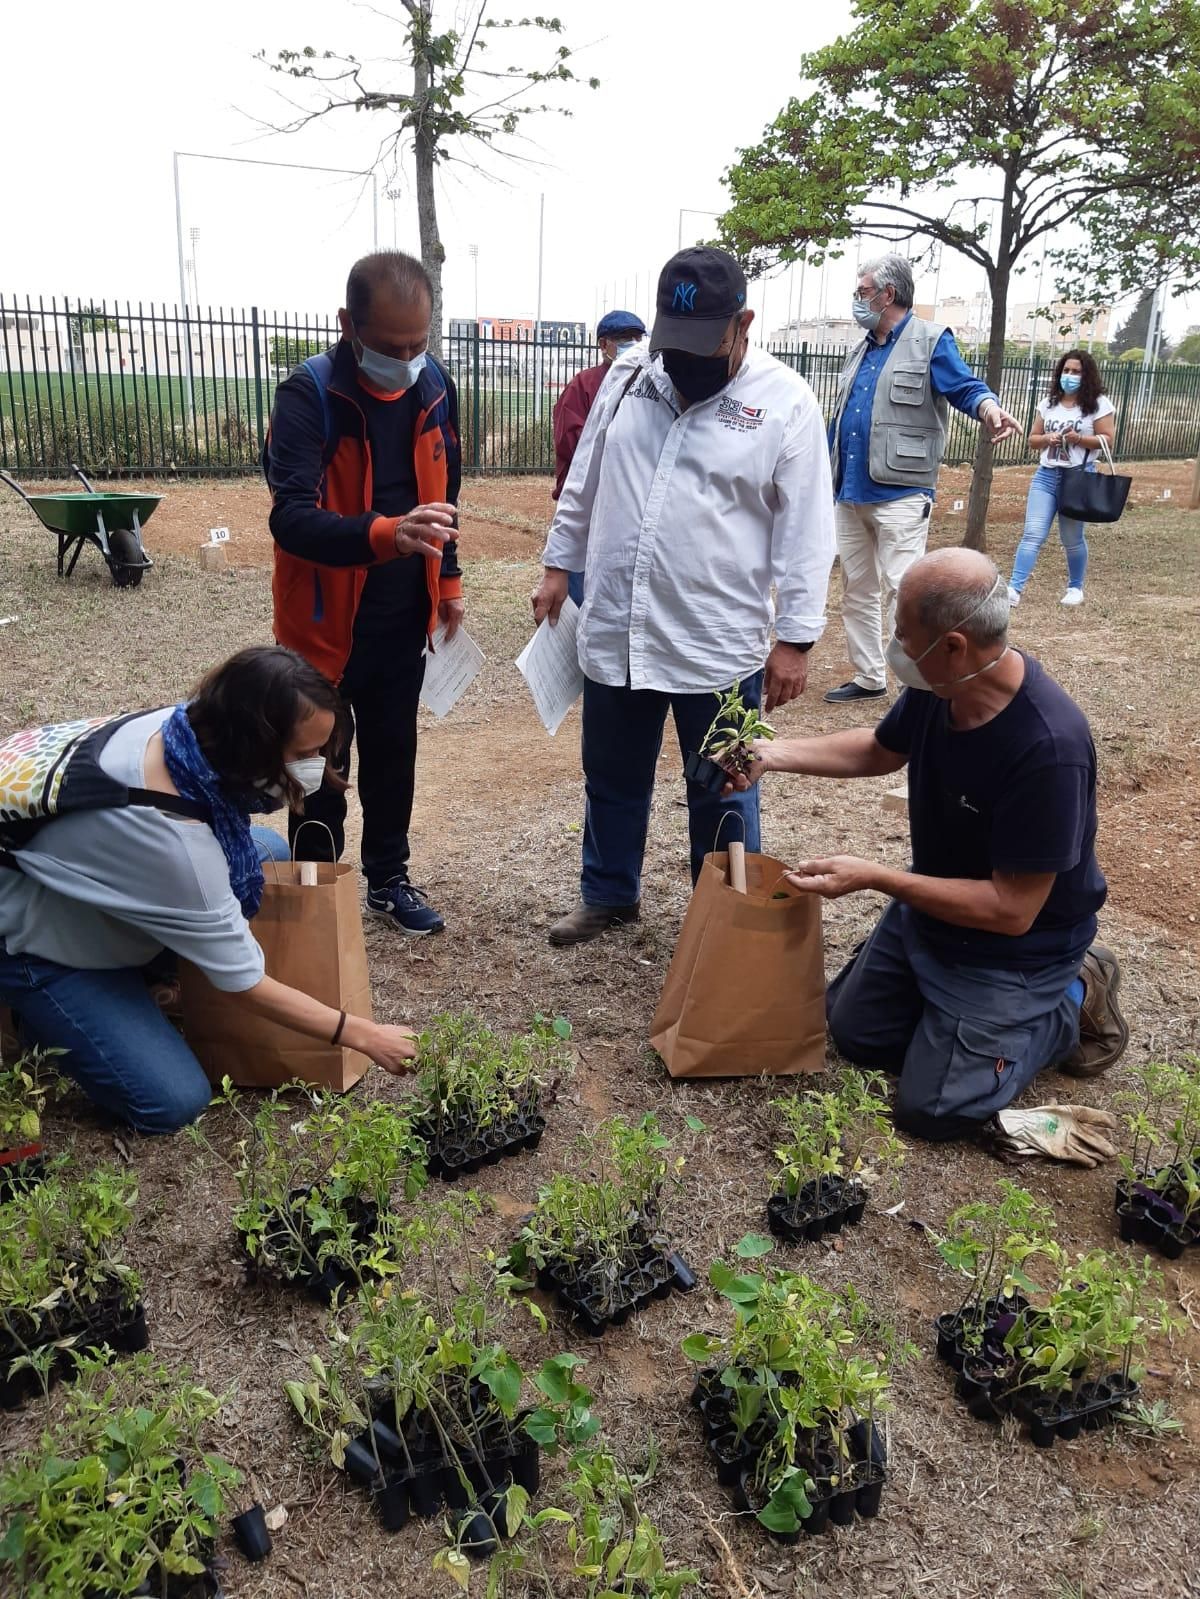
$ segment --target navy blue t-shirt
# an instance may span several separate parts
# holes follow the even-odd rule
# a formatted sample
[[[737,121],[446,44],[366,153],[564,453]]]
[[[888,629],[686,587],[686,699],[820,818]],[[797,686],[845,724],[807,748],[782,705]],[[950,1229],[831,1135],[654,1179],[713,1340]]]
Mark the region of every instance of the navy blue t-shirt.
[[[411,388],[392,400],[381,399],[360,385],[355,398],[366,420],[373,470],[371,509],[382,516],[405,516],[417,506],[419,499],[413,444],[417,412],[417,391]],[[408,555],[369,568],[355,622],[355,636],[388,633],[398,626],[423,634],[430,605],[423,555]]]
[[[905,690],[874,732],[887,750],[907,756],[910,827],[914,872],[933,877],[986,880],[995,872],[1057,874],[1049,896],[1028,933],[1015,937],[956,926],[916,912],[919,930],[948,961],[1027,968],[1082,956],[1095,937],[1096,915],[1108,892],[1093,849],[1097,829],[1095,749],[1085,715],[1064,690],[1030,657],[1024,656],[1026,676],[1011,702],[996,717],[975,729],[957,730],[950,724],[949,703],[930,692]]]

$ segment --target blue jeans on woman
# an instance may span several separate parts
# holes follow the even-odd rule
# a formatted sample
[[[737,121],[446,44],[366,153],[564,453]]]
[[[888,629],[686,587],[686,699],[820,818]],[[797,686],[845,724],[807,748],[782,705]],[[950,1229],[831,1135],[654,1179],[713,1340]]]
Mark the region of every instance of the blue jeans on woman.
[[[681,694],[607,686],[585,678],[582,725],[582,763],[585,777],[586,809],[580,896],[585,904],[604,907],[631,906],[640,901],[642,866],[657,766],[668,711],[673,712],[681,755],[698,750],[718,707],[715,693]],[[686,790],[689,815],[690,867],[694,884],[705,855],[721,845],[742,839],[748,851],[760,850],[759,787],[726,796],[709,794],[688,780]],[[741,694],[747,706],[760,707],[764,672],[741,681]],[[726,814],[735,818],[722,826]]]
[[[1022,593],[1057,514],[1060,538],[1066,555],[1069,587],[1083,591],[1088,555],[1083,522],[1065,516],[1058,510],[1063,469],[1039,465],[1030,484],[1023,534],[1015,554],[1011,586]]]
[[[198,1118],[211,1100],[211,1087],[195,1055],[157,1004],[141,967],[100,970],[75,969],[31,955],[10,954],[0,938],[0,999],[17,1014],[23,1044],[65,1051],[60,1066],[105,1113],[143,1133],[170,1133]],[[262,860],[289,860],[287,841],[268,828],[251,829]]]

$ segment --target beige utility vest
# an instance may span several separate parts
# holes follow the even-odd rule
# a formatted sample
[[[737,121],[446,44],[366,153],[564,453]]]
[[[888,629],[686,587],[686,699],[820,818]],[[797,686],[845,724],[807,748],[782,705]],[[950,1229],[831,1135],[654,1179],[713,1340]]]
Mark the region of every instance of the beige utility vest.
[[[944,398],[933,393],[929,364],[945,327],[911,316],[889,349],[875,388],[869,435],[868,469],[871,479],[883,485],[934,489],[945,444],[948,405]],[[832,476],[836,488],[841,476],[840,427],[849,396],[866,351],[866,340],[852,353],[839,377],[831,435]]]

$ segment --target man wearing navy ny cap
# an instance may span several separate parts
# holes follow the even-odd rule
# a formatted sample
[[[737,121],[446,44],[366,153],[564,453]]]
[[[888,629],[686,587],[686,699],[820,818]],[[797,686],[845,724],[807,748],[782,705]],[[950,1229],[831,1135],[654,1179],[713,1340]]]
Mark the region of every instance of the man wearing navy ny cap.
[[[577,646],[584,677],[582,754],[587,800],[580,902],[549,930],[553,945],[577,944],[639,917],[642,865],[657,763],[668,710],[674,715],[681,755],[698,748],[716,709],[715,695],[740,680],[746,702],[772,710],[805,690],[809,651],[824,629],[827,584],[834,548],[830,467],[820,409],[806,381],[764,351],[750,348],[746,280],[735,259],[721,250],[694,247],[672,257],[660,276],[652,337],[617,358],[585,424],[543,552],[544,575],[532,599],[535,619],[557,621],[571,571],[586,570]],[[759,811],[754,792],[713,796],[687,783],[692,879],[727,812],[741,818],[725,833],[760,848]]]
[[[625,310],[612,310],[601,318],[596,327],[597,343],[603,357],[601,362],[578,373],[563,390],[555,406],[553,416],[553,433],[556,462],[556,476],[553,499],[559,498],[588,415],[614,360],[646,336],[646,326],[635,313]],[[576,604],[581,604],[583,596],[583,572],[574,572],[570,574],[569,593]]]

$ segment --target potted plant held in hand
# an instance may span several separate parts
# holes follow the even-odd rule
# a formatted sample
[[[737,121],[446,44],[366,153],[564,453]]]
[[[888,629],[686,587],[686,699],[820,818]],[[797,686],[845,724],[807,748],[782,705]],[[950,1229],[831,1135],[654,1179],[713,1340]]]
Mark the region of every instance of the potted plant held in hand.
[[[725,693],[717,693],[718,708],[698,751],[688,753],[685,764],[686,777],[708,793],[718,795],[734,775],[748,775],[753,763],[753,744],[756,739],[771,740],[775,737],[774,728],[762,718],[757,708],[745,706],[739,680]]]

